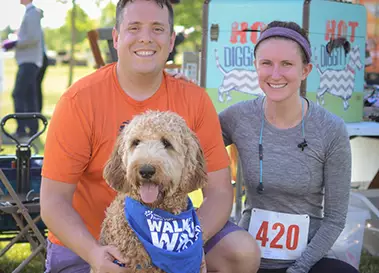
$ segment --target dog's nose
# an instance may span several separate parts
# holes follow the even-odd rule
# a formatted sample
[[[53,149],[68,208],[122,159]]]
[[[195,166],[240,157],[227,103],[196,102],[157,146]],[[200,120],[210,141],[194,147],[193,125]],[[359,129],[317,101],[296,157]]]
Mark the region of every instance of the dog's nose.
[[[146,164],[146,165],[141,166],[139,170],[139,172],[142,178],[146,179],[150,179],[155,173],[156,172],[155,168],[151,165]]]

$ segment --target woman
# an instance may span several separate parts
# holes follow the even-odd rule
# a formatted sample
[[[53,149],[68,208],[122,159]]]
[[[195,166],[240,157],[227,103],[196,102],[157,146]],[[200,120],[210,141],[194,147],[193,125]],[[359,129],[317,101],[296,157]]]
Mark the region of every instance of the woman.
[[[358,271],[348,264],[338,260],[324,258],[344,228],[348,205],[351,176],[351,153],[348,133],[343,120],[299,95],[300,83],[306,79],[312,69],[310,44],[306,34],[296,23],[275,21],[270,23],[262,33],[254,49],[255,65],[261,88],[266,96],[235,104],[219,114],[222,127],[225,145],[235,144],[239,152],[246,189],[246,205],[239,225],[249,231],[256,239],[262,254],[260,272],[285,272],[289,273],[322,272],[345,273]]]

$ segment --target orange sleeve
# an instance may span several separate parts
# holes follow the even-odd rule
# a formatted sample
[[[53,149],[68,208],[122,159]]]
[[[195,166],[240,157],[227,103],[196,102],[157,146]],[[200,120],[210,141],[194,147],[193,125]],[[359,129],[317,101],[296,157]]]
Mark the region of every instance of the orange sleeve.
[[[55,110],[49,125],[45,147],[44,160],[42,172],[42,176],[50,179],[68,183],[78,183],[79,178],[85,169],[91,157],[91,125],[89,100],[81,100],[83,105],[79,105],[76,94],[65,93],[55,107]]]
[[[220,123],[218,117],[217,112],[210,98],[207,93],[203,91],[197,114],[196,127],[196,133],[199,139],[202,146],[207,163],[207,171],[210,172],[220,170],[228,167],[230,163],[229,157],[223,141]]]

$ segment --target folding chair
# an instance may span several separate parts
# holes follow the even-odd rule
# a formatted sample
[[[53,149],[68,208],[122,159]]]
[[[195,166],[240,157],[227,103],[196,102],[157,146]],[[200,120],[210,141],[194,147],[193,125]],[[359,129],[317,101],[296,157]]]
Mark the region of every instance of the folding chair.
[[[0,123],[2,131],[10,138],[16,142],[16,157],[0,157],[0,216],[1,214],[0,228],[14,231],[18,234],[0,251],[0,257],[4,255],[11,247],[25,238],[30,244],[32,252],[13,272],[22,272],[25,267],[35,256],[39,255],[44,262],[45,254],[46,249],[44,233],[40,229],[45,230],[43,224],[38,227],[37,223],[41,221],[40,212],[39,195],[41,163],[37,163],[38,161],[42,162],[43,157],[31,157],[31,143],[46,130],[47,124],[47,119],[42,115],[38,113],[18,113],[4,116]],[[4,127],[6,122],[11,119],[21,120],[33,118],[42,120],[43,124],[43,128],[29,139],[26,143],[21,143],[6,131]],[[15,226],[5,226],[5,221],[8,216],[12,216],[15,222]],[[37,169],[38,174],[32,171],[30,170]],[[37,176],[39,180],[33,179]],[[37,168],[32,167],[37,164]]]
[[[89,38],[90,47],[94,57],[96,65],[96,68],[99,68],[105,65],[105,62],[102,56],[99,45],[99,41],[105,41],[107,42],[110,55],[111,59],[112,62],[116,62],[118,59],[116,50],[114,48],[113,43],[112,32],[112,28],[100,28],[89,31],[87,34],[88,40]]]

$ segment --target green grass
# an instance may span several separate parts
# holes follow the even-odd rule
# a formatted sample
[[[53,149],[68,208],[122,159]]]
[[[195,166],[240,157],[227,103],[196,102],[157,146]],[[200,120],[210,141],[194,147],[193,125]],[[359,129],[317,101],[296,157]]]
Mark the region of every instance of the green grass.
[[[379,257],[376,256],[376,257],[371,256],[364,251],[362,253],[360,265],[360,272],[363,273],[378,273],[379,271]]]
[[[9,273],[13,270],[27,258],[31,253],[29,243],[19,243],[11,248],[5,255],[5,256],[0,258],[0,273]],[[44,264],[41,258],[37,256],[26,266],[22,272],[29,273],[42,273],[44,269]],[[0,242],[0,249],[6,246],[6,242]]]
[[[68,66],[48,67],[43,85],[44,97],[44,104],[43,113],[47,118],[51,117],[56,103],[64,91],[66,90],[68,78]],[[13,87],[15,77],[17,70],[17,66],[13,60],[6,60],[4,67],[5,67],[5,77],[6,83],[4,92],[0,94],[0,118],[7,114],[13,113],[13,103],[11,95],[11,91]],[[25,259],[30,255],[30,246],[26,243],[21,243],[16,245],[2,257],[0,259],[0,273],[10,273]],[[365,253],[364,252],[361,261],[361,265],[360,269],[362,273],[379,273],[379,257],[372,257]],[[24,270],[25,273],[38,273],[43,272],[43,264],[40,258],[37,255]],[[75,67],[74,80],[92,72],[93,68],[83,67]],[[4,151],[0,154],[15,154],[15,145],[4,145]],[[15,129],[15,123],[10,121],[6,127],[8,131],[12,133]],[[201,198],[197,199],[200,196],[194,195],[190,196],[194,199],[194,203],[197,204],[201,202]],[[0,249],[4,248],[8,242],[0,242]],[[46,133],[41,136],[42,144],[44,144]],[[43,149],[39,151],[43,154]],[[1,234],[0,238],[4,238]]]

